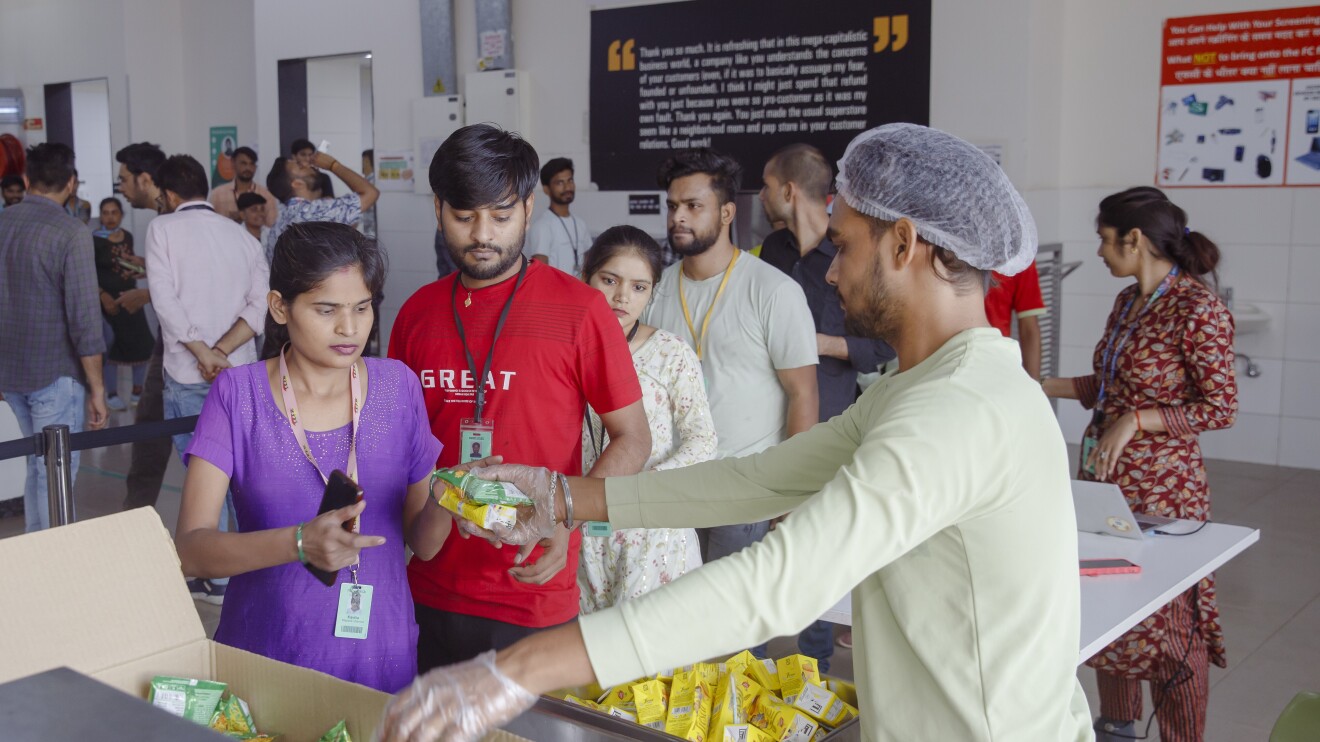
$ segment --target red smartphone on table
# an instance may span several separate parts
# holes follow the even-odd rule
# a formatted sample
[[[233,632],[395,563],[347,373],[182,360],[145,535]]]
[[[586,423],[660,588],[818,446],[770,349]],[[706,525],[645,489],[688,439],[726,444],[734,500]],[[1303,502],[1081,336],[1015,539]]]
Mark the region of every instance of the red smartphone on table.
[[[328,480],[318,512],[319,515],[351,505],[361,501],[364,491],[341,470],[334,470]],[[310,564],[305,564],[306,568],[326,586],[333,586],[337,578],[337,573],[320,569]],[[343,522],[344,530],[351,532],[355,530],[356,518]]]
[[[1141,570],[1140,566],[1126,559],[1092,559],[1080,561],[1080,574],[1084,576],[1093,576],[1117,574],[1139,574]]]

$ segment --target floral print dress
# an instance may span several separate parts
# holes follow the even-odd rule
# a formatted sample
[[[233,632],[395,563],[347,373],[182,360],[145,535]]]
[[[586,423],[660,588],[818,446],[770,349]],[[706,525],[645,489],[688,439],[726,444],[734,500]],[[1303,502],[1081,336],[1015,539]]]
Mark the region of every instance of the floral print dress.
[[[1133,329],[1117,358],[1115,375],[1106,384],[1102,424],[1090,423],[1084,435],[1100,440],[1106,429],[1123,415],[1136,410],[1157,409],[1168,432],[1138,432],[1121,453],[1112,476],[1134,512],[1199,521],[1210,520],[1210,503],[1206,472],[1197,436],[1200,432],[1228,428],[1233,424],[1238,407],[1234,365],[1234,322],[1226,306],[1210,288],[1196,279],[1179,275],[1165,294],[1135,318],[1123,318],[1124,309],[1139,291],[1135,284],[1119,293],[1094,356],[1095,374],[1071,380],[1083,405],[1090,410],[1097,405],[1107,341],[1118,327],[1120,338]],[[1195,626],[1205,641],[1210,661],[1221,667],[1227,666],[1212,574],[1087,661],[1091,667],[1128,679],[1151,679],[1162,662],[1178,662],[1190,647],[1191,635],[1178,627]],[[1083,465],[1078,478],[1094,480]]]
[[[642,389],[642,398],[652,437],[652,451],[644,469],[661,470],[683,467],[715,458],[717,441],[698,357],[680,337],[659,329],[632,355]],[[581,613],[586,614],[638,597],[685,574],[702,564],[694,529],[624,529],[603,537],[583,537],[578,575]],[[589,471],[607,441],[600,418],[592,411],[583,432],[583,471]]]

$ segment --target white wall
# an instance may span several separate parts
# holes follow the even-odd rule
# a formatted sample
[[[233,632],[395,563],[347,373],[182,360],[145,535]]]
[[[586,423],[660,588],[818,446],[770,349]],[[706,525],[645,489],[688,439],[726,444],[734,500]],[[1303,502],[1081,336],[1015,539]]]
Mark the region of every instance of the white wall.
[[[107,83],[105,79],[75,82],[71,86],[74,143],[76,148],[76,163],[81,184],[78,196],[90,202],[92,210],[91,218],[98,219],[98,203],[113,193],[116,166],[112,166],[113,154],[110,142],[110,121]]]
[[[1121,282],[1110,277],[1095,255],[1094,211],[1101,197],[1130,186],[1151,184],[1154,178],[1161,30],[1164,18],[1314,4],[1273,0],[1186,0],[1093,2],[1070,0],[1064,12],[1060,157],[1058,236],[1065,243],[1065,260],[1083,260],[1083,267],[1065,281],[1062,372],[1076,375],[1090,370],[1092,353]],[[1223,253],[1220,274],[1221,286],[1234,288],[1236,304],[1255,304],[1273,317],[1266,331],[1237,336],[1236,349],[1251,356],[1261,368],[1261,378],[1247,378],[1245,361],[1237,364],[1240,410],[1235,428],[1202,436],[1204,451],[1211,457],[1313,468],[1320,466],[1320,299],[1313,287],[1320,284],[1320,190],[1303,188],[1169,189],[1171,199],[1187,210],[1192,227],[1216,240]],[[1061,424],[1071,440],[1078,438],[1088,416],[1074,403],[1061,404]]]
[[[255,62],[259,141],[263,152],[277,152],[279,141],[276,62],[281,59],[316,57],[370,51],[373,55],[374,143],[377,150],[411,148],[411,99],[423,96],[418,3],[399,0],[371,4],[369,13],[361,3],[350,0],[255,0]],[[378,238],[390,255],[390,270],[382,314],[384,334],[387,338],[395,315],[405,299],[436,277],[433,247],[435,220],[431,197],[409,193],[384,192],[377,206]],[[465,38],[458,43],[459,74],[475,69],[475,39]],[[473,0],[456,0],[456,26],[474,28]],[[359,153],[344,154],[341,159],[351,167],[359,167]],[[419,174],[424,178],[425,164],[419,165]]]
[[[209,176],[210,126],[237,126],[237,144],[257,149],[259,156],[257,180],[264,183],[266,169],[278,153],[273,150],[266,152],[257,147],[257,122],[254,49],[255,49],[253,0],[180,0],[182,33],[180,47],[183,93],[181,150],[168,150],[172,154],[177,151],[191,155],[205,166]]]
[[[307,97],[308,139],[315,144],[325,141],[330,142],[329,153],[352,169],[359,169],[364,127],[371,123],[363,121],[362,103],[362,54],[308,60],[306,67],[307,77]],[[332,175],[336,195],[343,195],[349,190],[342,180]]]

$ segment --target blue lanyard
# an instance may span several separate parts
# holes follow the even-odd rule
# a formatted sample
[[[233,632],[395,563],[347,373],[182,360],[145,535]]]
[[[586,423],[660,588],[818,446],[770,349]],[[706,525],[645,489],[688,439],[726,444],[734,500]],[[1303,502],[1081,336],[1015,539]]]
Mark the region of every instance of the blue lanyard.
[[[1102,371],[1100,388],[1095,406],[1096,411],[1100,411],[1106,396],[1109,381],[1115,378],[1117,373],[1118,358],[1137,327],[1142,316],[1164,295],[1177,279],[1180,273],[1179,268],[1175,266],[1157,288],[1138,315],[1129,322],[1126,319],[1137,297],[1135,293],[1125,305],[1119,317],[1119,322],[1110,334],[1102,358]],[[1123,330],[1126,324],[1126,333],[1118,340],[1119,332]]]

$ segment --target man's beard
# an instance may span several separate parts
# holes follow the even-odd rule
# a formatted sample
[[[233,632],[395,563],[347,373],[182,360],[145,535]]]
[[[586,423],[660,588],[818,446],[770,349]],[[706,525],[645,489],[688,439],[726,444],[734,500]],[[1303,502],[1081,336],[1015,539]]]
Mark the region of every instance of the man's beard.
[[[570,192],[561,196],[557,196],[551,195],[551,202],[554,204],[564,206],[570,205],[575,200],[575,193]]]
[[[863,306],[855,307],[850,304],[846,306],[844,326],[847,333],[851,335],[883,340],[892,345],[896,339],[897,331],[902,310],[899,302],[885,287],[883,272],[877,259],[871,270]]]
[[[505,247],[492,243],[476,243],[463,247],[448,246],[452,260],[463,275],[476,280],[488,280],[503,274],[522,258],[522,252],[525,242],[526,230],[520,234],[516,246]],[[466,260],[466,255],[478,249],[484,249],[496,251],[500,257],[494,261],[484,261],[471,264]]]
[[[694,229],[690,230],[692,242],[684,248],[679,245],[674,240],[675,231],[671,228],[668,232],[669,243],[674,253],[685,257],[701,255],[710,249],[719,239],[723,225],[718,223],[710,233],[702,234]]]
[[[255,173],[249,174],[246,178],[242,172],[236,173],[236,178],[239,182],[244,183],[251,183],[255,177]]]

